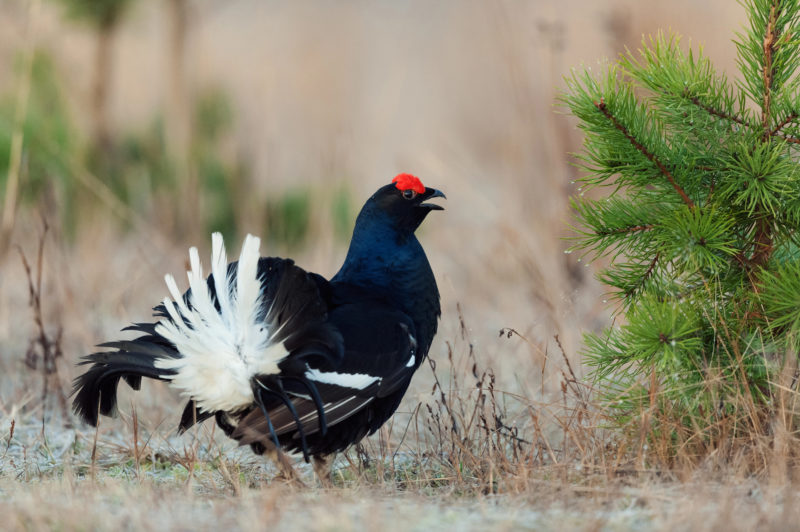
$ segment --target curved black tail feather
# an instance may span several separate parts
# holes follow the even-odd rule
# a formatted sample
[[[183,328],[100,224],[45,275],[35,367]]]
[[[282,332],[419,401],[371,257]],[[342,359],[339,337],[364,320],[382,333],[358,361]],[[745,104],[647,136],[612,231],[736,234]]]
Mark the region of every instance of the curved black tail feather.
[[[91,368],[73,381],[73,411],[87,423],[93,426],[97,425],[98,415],[112,416],[116,415],[117,389],[120,378],[124,379],[133,389],[139,390],[142,376],[159,380],[169,380],[170,376],[175,374],[174,370],[156,368],[156,361],[163,358],[175,358],[180,356],[172,347],[162,341],[157,341],[157,337],[146,336],[136,340],[105,343],[99,346],[115,350],[96,353],[83,357],[82,365],[92,364]]]
[[[210,412],[204,411],[197,406],[194,400],[190,399],[187,403],[182,414],[181,419],[179,423],[178,434],[182,434],[194,425],[214,416],[215,412]]]

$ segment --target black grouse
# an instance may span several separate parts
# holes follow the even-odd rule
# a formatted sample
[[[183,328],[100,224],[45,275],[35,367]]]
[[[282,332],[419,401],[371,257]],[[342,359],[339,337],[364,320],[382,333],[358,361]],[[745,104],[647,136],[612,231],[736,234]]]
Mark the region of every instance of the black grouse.
[[[374,432],[395,412],[413,376],[429,351],[440,314],[439,292],[429,262],[414,233],[430,211],[443,208],[426,200],[445,196],[410,174],[400,174],[370,197],[358,216],[345,262],[332,280],[303,270],[290,259],[259,257],[260,239],[247,235],[238,260],[228,264],[221,234],[212,235],[211,274],[205,279],[196,248],[190,249],[189,289],[182,295],[172,275],[165,276],[170,295],[154,309],[155,323],[137,323],[127,328],[141,334],[137,339],[100,344],[104,351],[85,356],[81,363],[92,366],[75,380],[73,409],[85,422],[96,426],[99,414],[115,415],[117,386],[121,377],[134,389],[139,389],[142,377],[167,381],[189,399],[178,426],[180,432],[212,416],[227,435],[251,447],[257,453],[277,454],[284,472],[293,475],[290,464],[279,450],[302,453],[307,462],[311,456],[324,482],[326,458]]]

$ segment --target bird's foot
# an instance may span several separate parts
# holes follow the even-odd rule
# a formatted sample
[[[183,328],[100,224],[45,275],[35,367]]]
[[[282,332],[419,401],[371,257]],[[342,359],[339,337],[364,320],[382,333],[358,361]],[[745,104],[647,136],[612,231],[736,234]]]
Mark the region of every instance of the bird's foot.
[[[332,476],[332,472],[333,456],[314,456],[312,463],[315,474],[321,487],[328,488],[333,487]]]
[[[307,486],[302,480],[294,468],[291,460],[285,453],[280,450],[270,453],[270,457],[275,461],[280,471],[273,479],[273,481],[280,481],[297,488],[307,488]]]

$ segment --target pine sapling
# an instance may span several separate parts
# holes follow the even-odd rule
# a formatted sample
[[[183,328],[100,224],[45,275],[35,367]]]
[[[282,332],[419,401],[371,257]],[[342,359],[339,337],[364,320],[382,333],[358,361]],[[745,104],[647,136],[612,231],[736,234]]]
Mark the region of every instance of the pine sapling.
[[[776,383],[781,367],[798,354],[800,323],[800,81],[800,2],[796,0],[748,0],[745,4],[750,24],[736,38],[739,73],[735,82],[718,72],[703,53],[683,47],[678,36],[659,35],[645,39],[639,52],[628,52],[597,75],[586,70],[570,77],[562,100],[585,133],[584,150],[577,156],[585,174],[573,204],[578,220],[573,249],[609,263],[598,275],[617,301],[615,325],[599,334],[586,334],[585,355],[618,423],[648,419],[670,420],[646,426],[678,444],[691,438],[706,445],[733,433],[765,434],[778,387],[796,386],[796,382]]]

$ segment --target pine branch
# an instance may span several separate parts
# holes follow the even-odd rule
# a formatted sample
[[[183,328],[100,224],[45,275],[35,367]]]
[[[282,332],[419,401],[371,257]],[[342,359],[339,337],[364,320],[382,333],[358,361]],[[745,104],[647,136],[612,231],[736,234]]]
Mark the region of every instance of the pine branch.
[[[621,132],[629,141],[632,145],[658,168],[661,173],[670,183],[683,200],[690,208],[694,208],[694,203],[677,183],[671,173],[662,162],[633,136],[629,132],[625,126],[619,122],[615,116],[609,111],[602,97],[599,102],[593,101],[594,106],[608,119],[611,121],[615,128]]]
[[[762,125],[764,132],[764,140],[767,140],[770,131],[769,124],[772,93],[772,88],[774,79],[773,62],[773,56],[776,44],[780,35],[780,28],[775,28],[780,14],[779,0],[773,0],[770,9],[770,14],[767,22],[766,33],[763,43],[763,65],[762,72],[764,87],[762,110]]]
[[[630,288],[625,292],[625,296],[628,297],[632,296],[636,291],[640,289],[651,276],[660,257],[660,252],[657,252],[648,267],[638,284]]]
[[[690,96],[688,88],[684,89],[684,95],[688,98],[691,103],[710,114],[719,118],[734,122],[749,128],[753,127],[752,125],[740,117],[734,114],[730,114],[704,103],[696,96]]]
[[[793,137],[789,137],[781,135],[778,135],[778,138],[780,138],[785,141],[789,143],[796,144],[800,144],[800,139]]]
[[[620,228],[612,230],[602,231],[597,231],[598,236],[607,236],[619,234],[641,232],[652,230],[655,226],[652,224],[645,225],[640,225]]]
[[[769,136],[775,136],[782,129],[798,117],[797,111],[792,111],[779,123],[770,131]]]

